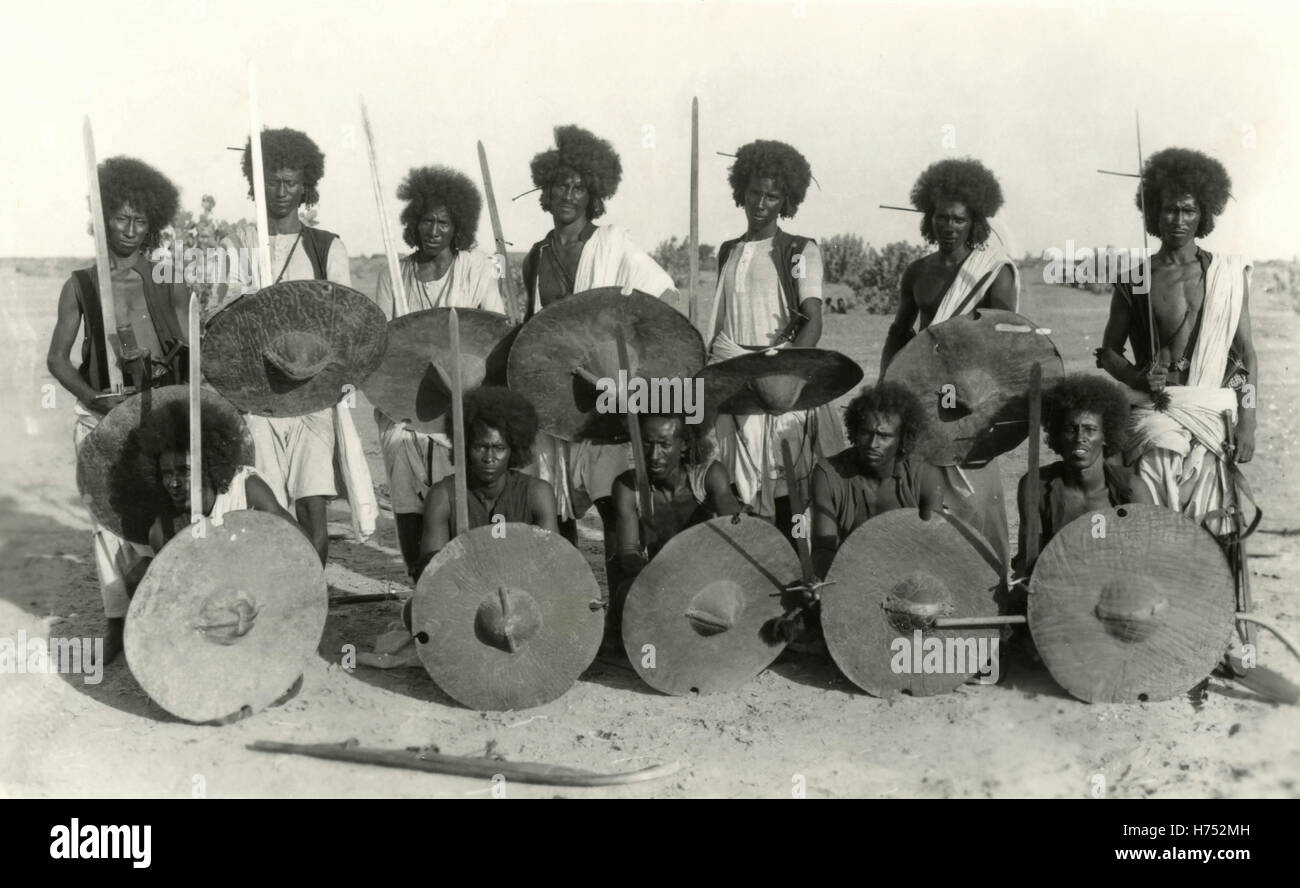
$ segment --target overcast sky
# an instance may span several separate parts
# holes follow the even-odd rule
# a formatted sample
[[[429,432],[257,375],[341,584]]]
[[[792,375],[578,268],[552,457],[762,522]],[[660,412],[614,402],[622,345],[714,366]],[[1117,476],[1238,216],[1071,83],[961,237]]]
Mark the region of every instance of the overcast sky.
[[[520,251],[544,234],[549,222],[533,195],[510,201],[531,186],[527,161],[550,144],[553,125],[575,122],[610,140],[621,154],[625,177],[603,220],[627,225],[647,248],[688,228],[690,99],[698,95],[701,109],[701,238],[713,245],[744,230],[726,186],[727,153],[754,137],[788,140],[806,155],[818,180],[789,230],[817,237],[853,231],[873,243],[918,238],[919,216],[877,209],[879,203],[906,203],[911,184],[928,163],[949,156],[977,156],[1000,177],[1007,202],[999,215],[1021,253],[1065,244],[1141,246],[1133,180],[1098,175],[1096,168],[1135,169],[1134,110],[1140,108],[1146,153],[1172,144],[1203,150],[1222,160],[1232,176],[1234,197],[1206,246],[1266,258],[1300,254],[1284,216],[1300,191],[1296,12],[1277,2],[1123,4],[1112,0],[1033,5],[826,3],[525,3],[520,0],[402,4],[280,0],[273,3],[179,0],[93,5],[42,1],[9,6],[0,65],[6,92],[0,153],[5,199],[0,210],[0,255],[91,255],[81,135],[83,114],[94,121],[99,156],[133,154],[159,167],[181,187],[183,205],[197,212],[202,194],[214,194],[219,217],[252,216],[235,151],[248,134],[246,65],[257,62],[263,124],[304,129],[327,154],[318,221],[342,236],[352,255],[383,249],[360,126],[358,96],[365,96],[376,133],[389,214],[398,240],[396,185],[409,167],[438,161],[479,178],[475,141],[486,144],[507,236]],[[490,251],[491,229],[484,211],[478,241]]]

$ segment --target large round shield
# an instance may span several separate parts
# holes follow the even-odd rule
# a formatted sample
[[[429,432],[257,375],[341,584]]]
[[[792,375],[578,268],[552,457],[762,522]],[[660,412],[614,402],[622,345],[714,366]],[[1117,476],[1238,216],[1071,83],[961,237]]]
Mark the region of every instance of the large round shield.
[[[279,517],[251,510],[228,513],[220,525],[205,521],[202,537],[195,537],[192,529],[182,529],[157,555],[135,593],[126,617],[125,652],[132,673],[150,698],[176,717],[196,722],[217,720],[240,712],[245,707],[256,713],[282,696],[296,682],[318,647],[326,620],[329,596],[318,553],[298,528]]]
[[[281,282],[236,300],[213,316],[202,337],[202,363],[205,379],[240,409],[256,415],[282,417],[303,416],[329,407],[360,386],[381,363],[386,343],[386,319],[381,309],[363,293],[330,281]]]
[[[563,538],[526,523],[480,526],[457,536],[430,561],[417,584],[412,611],[412,629],[419,658],[438,687],[468,708],[483,710],[521,709],[544,704],[562,695],[594,660],[602,638],[605,617],[597,606],[600,588],[580,552]]]
[[[843,354],[828,349],[790,347],[755,351],[709,365],[700,372],[705,381],[705,395],[710,417],[719,413],[740,415],[757,414],[778,414],[817,407],[830,402],[848,392],[862,380],[864,374],[860,366]]]
[[[785,643],[769,640],[764,624],[783,615],[783,587],[800,578],[799,560],[781,532],[771,524],[756,517],[739,515],[715,518],[677,534],[650,561],[631,585],[623,611],[622,634],[627,656],[646,683],[664,693],[679,695],[715,693],[737,689],[765,669],[784,650]]]
[[[916,452],[932,464],[979,466],[1017,446],[1027,438],[1029,378],[1033,362],[1041,363],[1043,391],[1064,374],[1062,358],[1046,331],[1024,316],[1004,310],[980,309],[925,328],[897,353],[887,369],[885,379],[906,385],[921,401],[930,421]]]
[[[365,382],[363,389],[371,403],[391,419],[423,432],[444,431],[444,417],[451,407],[449,308],[435,308],[405,315],[388,322],[387,346],[381,363]],[[483,385],[505,385],[507,356],[518,328],[504,315],[476,309],[457,309],[460,341],[462,388],[468,390]]]
[[[152,411],[169,408],[178,403],[188,404],[188,386],[177,385],[150,389],[126,399],[106,415],[82,442],[77,455],[77,479],[78,489],[97,522],[115,534],[137,544],[148,544],[150,528],[168,500],[161,484],[156,465],[141,453],[139,430]],[[254,445],[243,419],[237,410],[214,390],[204,387],[201,394],[201,417],[205,437],[217,433],[240,436],[240,445],[236,465],[251,465],[254,461]]]
[[[606,379],[618,386],[620,366],[614,331],[622,330],[628,348],[629,380],[641,380],[647,400],[638,412],[680,412],[681,404],[665,402],[684,397],[683,386],[691,386],[706,358],[702,338],[687,318],[661,300],[635,290],[625,296],[618,287],[605,287],[574,294],[542,310],[524,325],[511,348],[508,361],[508,384],[534,403],[542,430],[565,440],[589,440],[604,443],[620,443],[629,440],[625,419],[620,412],[598,409],[596,380]]]
[[[1035,563],[1028,599],[1029,625],[1036,647],[1053,678],[1072,695],[1089,702],[1131,702],[1164,700],[1186,692],[1211,673],[1221,659],[1234,631],[1234,580],[1228,562],[1214,536],[1193,521],[1170,509],[1151,505],[1130,504],[1080,516],[1055,535]]]
[[[976,547],[983,545],[973,531],[945,513],[923,521],[913,509],[898,509],[880,515],[863,523],[841,544],[826,578],[829,585],[821,590],[821,620],[828,651],[841,670],[855,685],[876,696],[887,697],[905,691],[917,697],[951,692],[977,674],[992,675],[1001,634],[998,627],[933,628],[932,621],[938,617],[991,617],[999,613],[996,597],[1002,583],[999,571]]]

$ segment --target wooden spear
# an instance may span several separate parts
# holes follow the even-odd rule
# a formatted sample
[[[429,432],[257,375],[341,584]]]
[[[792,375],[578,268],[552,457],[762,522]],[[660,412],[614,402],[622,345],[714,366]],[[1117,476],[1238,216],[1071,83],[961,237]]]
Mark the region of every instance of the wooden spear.
[[[688,299],[688,317],[693,327],[697,322],[699,315],[699,168],[699,114],[698,97],[694,97],[692,101],[691,120],[691,151],[688,262],[689,260]]]
[[[452,307],[449,319],[451,375],[450,383],[452,402],[453,434],[453,452],[455,464],[454,489],[456,504],[454,516],[454,534],[458,536],[469,529],[467,480],[468,460],[464,422],[459,326],[457,310]]]
[[[394,317],[401,317],[409,312],[399,261],[386,211],[373,134],[364,97],[359,97],[360,109],[367,146],[372,187],[380,220],[381,232],[389,273],[394,302]]]
[[[521,298],[515,289],[508,254],[508,245],[505,239],[496,201],[486,152],[482,141],[477,141],[477,148],[486,201],[493,233],[496,253],[499,257],[499,267],[501,275],[498,286],[509,316],[517,323],[522,322],[525,312],[524,299],[528,298],[526,293]]]
[[[200,392],[201,370],[201,309],[197,293],[191,291],[188,310],[188,335],[189,343],[188,366],[189,422],[189,473],[190,523],[192,527],[203,520],[201,428],[201,397]]]
[[[261,137],[261,127],[255,64],[250,62],[248,68],[249,116],[252,177],[255,206],[255,227],[257,234],[258,269],[259,273],[258,290],[273,283],[270,247],[269,216],[267,208]]]

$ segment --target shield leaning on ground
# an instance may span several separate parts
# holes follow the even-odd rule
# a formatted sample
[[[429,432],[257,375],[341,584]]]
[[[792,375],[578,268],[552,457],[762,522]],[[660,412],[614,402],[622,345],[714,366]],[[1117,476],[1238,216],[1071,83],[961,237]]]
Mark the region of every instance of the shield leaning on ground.
[[[593,606],[599,599],[599,586],[581,553],[562,537],[526,523],[507,523],[474,528],[453,538],[426,566],[417,584],[412,611],[412,626],[418,656],[435,683],[448,695],[469,708],[481,710],[521,709],[545,704],[565,693],[594,660],[605,628],[603,610]]]
[[[381,309],[363,293],[330,281],[284,281],[238,299],[215,314],[202,335],[202,368],[205,379],[239,409],[259,416],[289,417],[309,414],[335,405],[352,390],[359,388],[379,365],[386,349],[386,319]]]
[[[1169,509],[1151,505],[1131,504],[1080,516],[1053,537],[1035,564],[1028,599],[1029,626],[1038,652],[1055,680],[1071,694],[1087,702],[1133,702],[1165,700],[1186,692],[1211,673],[1221,659],[1234,631],[1234,578],[1216,538],[1193,521]]]
[[[405,423],[412,429],[428,433],[445,431],[444,418],[451,408],[449,350],[449,308],[434,308],[398,317],[387,324],[387,344],[381,364],[366,380],[363,389],[371,403],[392,420]],[[518,329],[505,315],[480,310],[458,308],[462,385],[467,391],[482,385],[506,385],[506,358]]]
[[[987,617],[999,614],[996,598],[1002,583],[996,561],[980,537],[948,514],[937,514],[923,521],[913,509],[895,509],[862,523],[840,546],[826,578],[829,585],[821,589],[821,620],[828,651],[847,679],[874,696],[887,697],[904,691],[920,697],[950,692],[985,670],[990,656],[999,656],[1000,629],[996,627],[933,628],[929,622],[937,617]]]
[[[188,404],[188,385],[175,385],[146,390],[125,400],[106,415],[83,441],[77,455],[77,481],[78,489],[96,521],[115,534],[133,543],[148,545],[150,527],[160,515],[167,500],[154,463],[142,454],[137,432],[151,411],[166,408],[178,402]],[[213,420],[226,429],[238,429],[241,437],[237,465],[253,465],[255,444],[236,408],[214,391],[205,387],[202,401],[205,427]]]
[[[127,662],[138,683],[155,702],[175,716],[195,723],[223,719],[247,708],[256,713],[289,691],[315,653],[326,622],[328,595],[323,569],[315,549],[297,527],[279,517],[251,510],[228,513],[221,524],[206,523],[203,536],[195,538],[189,529],[182,529],[157,555],[135,593],[126,617],[125,646]]]
[[[624,607],[622,629],[625,650],[636,671],[652,688],[674,695],[718,693],[738,688],[763,671],[784,650],[784,643],[768,641],[763,626],[784,614],[782,595],[784,586],[800,578],[799,559],[781,532],[771,524],[756,517],[739,515],[715,518],[677,534],[648,563],[631,586]]]
[[[1027,438],[1029,377],[1032,364],[1041,363],[1043,390],[1065,374],[1060,353],[1044,329],[1022,315],[1004,310],[980,309],[925,328],[897,353],[884,374],[886,380],[901,383],[919,397],[926,412],[929,425],[915,452],[933,464],[979,466],[1016,447]]]
[[[617,287],[604,287],[577,293],[543,309],[521,328],[508,357],[508,386],[528,398],[537,411],[542,431],[568,441],[588,440],[600,443],[622,443],[629,439],[623,414],[597,411],[596,379],[618,380],[620,367],[615,331],[620,329],[627,343],[630,378],[640,378],[661,385],[689,385],[705,362],[705,348],[700,334],[686,317],[659,299],[636,290],[626,295]],[[677,412],[680,404],[661,405],[662,412]],[[648,406],[639,412],[651,412]]]

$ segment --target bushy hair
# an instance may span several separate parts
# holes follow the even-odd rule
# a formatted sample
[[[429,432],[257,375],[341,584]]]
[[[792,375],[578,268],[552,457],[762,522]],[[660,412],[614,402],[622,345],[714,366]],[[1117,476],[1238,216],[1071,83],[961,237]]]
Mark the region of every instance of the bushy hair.
[[[713,459],[715,450],[706,425],[702,423],[693,424],[686,421],[686,417],[679,413],[653,413],[640,416],[642,427],[646,421],[656,419],[676,420],[679,430],[678,435],[684,443],[682,459],[684,465],[691,466],[705,465]]]
[[[264,172],[272,172],[282,169],[296,169],[302,171],[304,189],[303,204],[309,208],[319,202],[319,193],[316,187],[324,172],[324,156],[314,141],[303,132],[289,128],[273,129],[264,129],[261,138],[262,156]],[[249,185],[248,197],[253,198],[251,139],[247,139],[241,161],[241,169]]]
[[[555,126],[554,133],[556,147],[535,155],[530,164],[532,181],[541,191],[540,202],[543,210],[550,213],[550,188],[564,173],[572,172],[579,175],[590,196],[587,218],[593,221],[605,213],[604,202],[614,196],[620,183],[622,170],[619,156],[609,142],[576,125]]]
[[[499,432],[510,448],[509,466],[517,469],[531,462],[531,447],[538,431],[538,418],[534,407],[524,396],[507,388],[496,386],[483,386],[465,393],[463,405],[466,434],[466,447],[469,447],[476,426],[493,429]]]
[[[849,403],[844,410],[845,427],[851,444],[855,444],[858,433],[864,425],[867,415],[871,413],[896,416],[900,418],[898,459],[912,452],[919,437],[926,430],[927,420],[922,403],[913,392],[901,384],[893,381],[882,381],[873,386],[866,386]]]
[[[397,197],[406,203],[401,214],[404,241],[413,248],[418,248],[420,244],[418,228],[421,218],[432,210],[442,207],[448,211],[454,228],[453,250],[470,250],[474,245],[483,202],[477,187],[469,177],[458,171],[445,166],[433,165],[411,169],[398,188]]]
[[[736,207],[744,206],[745,193],[752,178],[771,178],[786,196],[779,215],[786,218],[794,216],[805,197],[812,177],[810,165],[803,155],[789,144],[773,140],[755,140],[739,148],[735,161],[727,173]]]
[[[218,494],[227,492],[232,479],[242,463],[243,426],[238,416],[229,409],[223,410],[210,400],[203,400],[201,410],[202,438],[201,447],[203,482]],[[149,411],[137,433],[141,455],[149,460],[160,485],[162,476],[157,461],[166,452],[188,452],[190,444],[189,433],[189,405],[187,401],[176,400]]]
[[[995,215],[1004,202],[1000,185],[994,174],[976,159],[966,158],[941,160],[929,166],[919,177],[911,190],[910,198],[912,205],[922,212],[921,233],[928,243],[936,243],[933,225],[933,216],[940,201],[956,201],[962,203],[972,215],[972,224],[967,246],[977,248],[986,243],[991,233],[988,219]]]
[[[170,180],[155,168],[137,159],[124,156],[116,156],[99,163],[98,172],[105,223],[126,203],[146,217],[148,228],[143,244],[144,252],[148,253],[160,246],[162,230],[173,221],[179,206],[179,192]]]
[[[1130,407],[1123,390],[1116,383],[1098,375],[1081,373],[1068,375],[1056,383],[1044,394],[1042,406],[1043,427],[1046,443],[1051,450],[1064,457],[1064,448],[1058,447],[1058,438],[1070,413],[1077,411],[1087,411],[1096,414],[1101,420],[1106,452],[1112,452],[1121,447],[1128,422]]]
[[[1196,238],[1204,237],[1213,231],[1216,217],[1222,213],[1230,196],[1231,182],[1225,167],[1215,159],[1195,150],[1168,147],[1146,158],[1140,185],[1135,198],[1136,205],[1142,210],[1145,195],[1145,226],[1149,234],[1159,237],[1158,223],[1163,197],[1167,190],[1177,195],[1190,194],[1195,198],[1201,213]]]

